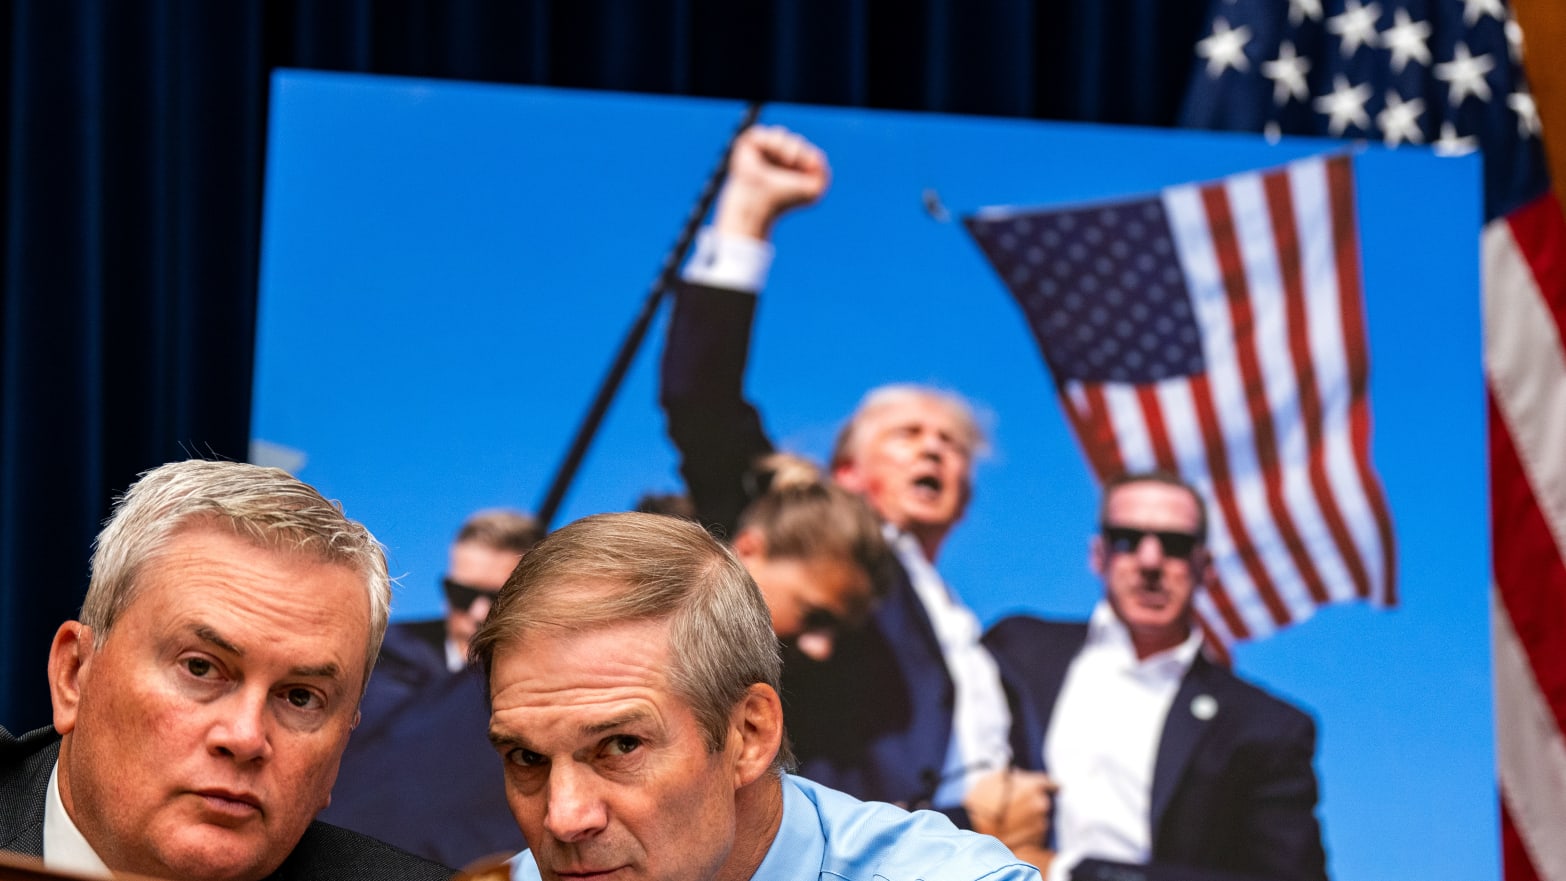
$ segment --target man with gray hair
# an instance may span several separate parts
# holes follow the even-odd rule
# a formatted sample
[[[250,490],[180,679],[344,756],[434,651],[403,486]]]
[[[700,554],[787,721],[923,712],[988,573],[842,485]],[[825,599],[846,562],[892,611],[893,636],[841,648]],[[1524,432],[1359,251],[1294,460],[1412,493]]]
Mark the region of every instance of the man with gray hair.
[[[822,662],[792,654],[785,659],[784,695],[802,774],[860,797],[941,809],[960,825],[995,835],[1029,858],[1041,860],[1052,784],[1043,773],[1011,770],[1009,709],[996,665],[980,641],[980,621],[936,569],[937,555],[971,498],[973,465],[984,439],[967,402],[955,394],[919,385],[890,385],[869,392],[843,429],[830,464],[836,483],[863,496],[881,520],[898,565],[866,627],[841,634],[832,657]],[[774,449],[757,410],[742,394],[752,319],[771,258],[770,231],[780,216],[823,195],[829,175],[824,154],[797,133],[760,125],[744,132],[736,142],[711,228],[703,231],[676,300],[663,361],[661,397],[671,437],[682,456],[681,468],[701,522],[729,535],[754,488],[750,464]]]
[[[529,553],[514,571],[472,647],[487,677],[492,707],[489,735],[503,762],[508,803],[531,848],[516,858],[511,878],[521,881],[622,877],[674,881],[913,881],[1029,881],[1039,876],[994,839],[957,829],[942,815],[865,802],[784,772],[789,762],[779,684],[778,646],[762,596],[738,559],[695,523],[657,515],[628,513],[591,516],[560,529]]]
[[[180,881],[255,881],[259,879],[446,878],[451,871],[363,836],[312,821],[326,803],[388,620],[390,589],[384,552],[369,531],[311,488],[282,471],[238,463],[193,460],[161,466],[144,473],[121,499],[96,542],[90,583],[80,620],[63,623],[52,642],[48,666],[54,725],[16,738],[0,728],[0,849],[41,858],[49,868],[85,875],[132,873]]]

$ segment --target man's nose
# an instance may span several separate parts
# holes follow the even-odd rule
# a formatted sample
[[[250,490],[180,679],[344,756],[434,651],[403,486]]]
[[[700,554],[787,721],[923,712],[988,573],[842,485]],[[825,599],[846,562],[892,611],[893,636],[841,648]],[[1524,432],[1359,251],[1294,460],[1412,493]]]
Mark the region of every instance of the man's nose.
[[[220,715],[208,729],[209,750],[215,754],[232,757],[242,763],[267,758],[271,753],[267,719],[267,703],[270,696],[259,690],[239,690],[213,707]]]
[[[574,767],[566,762],[550,767],[544,826],[560,842],[573,842],[588,839],[603,831],[607,824],[608,809],[599,793],[596,777],[590,770]]]
[[[475,599],[469,608],[469,613],[474,620],[481,622],[485,621],[492,607],[493,599],[490,595],[484,595]]]
[[[827,661],[831,656],[835,647],[834,635],[830,631],[822,630],[812,630],[800,634],[795,641],[795,647],[804,655],[816,661]]]
[[[1141,568],[1155,570],[1161,568],[1164,558],[1162,544],[1155,534],[1147,534],[1142,536],[1136,548],[1136,557],[1138,564]]]

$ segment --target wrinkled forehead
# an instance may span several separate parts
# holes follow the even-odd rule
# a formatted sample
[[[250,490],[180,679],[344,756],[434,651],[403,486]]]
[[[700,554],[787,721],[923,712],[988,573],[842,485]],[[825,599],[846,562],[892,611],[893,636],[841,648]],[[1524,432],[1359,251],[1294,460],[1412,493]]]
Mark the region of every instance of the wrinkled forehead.
[[[956,439],[971,451],[979,444],[979,431],[973,416],[967,407],[961,402],[941,394],[917,390],[899,390],[867,402],[860,410],[855,422],[853,442],[857,445],[895,428],[911,425],[929,426]]]

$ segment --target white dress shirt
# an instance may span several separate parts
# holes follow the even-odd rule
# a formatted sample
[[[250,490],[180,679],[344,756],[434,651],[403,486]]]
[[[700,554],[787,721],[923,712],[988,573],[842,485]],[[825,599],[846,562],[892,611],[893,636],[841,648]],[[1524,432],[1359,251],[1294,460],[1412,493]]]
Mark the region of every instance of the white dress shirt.
[[[1139,864],[1148,862],[1151,854],[1150,795],[1158,748],[1173,698],[1200,649],[1201,635],[1195,629],[1183,643],[1139,661],[1129,633],[1106,600],[1099,602],[1091,617],[1086,641],[1068,668],[1043,747],[1046,768],[1060,788],[1055,797],[1053,815],[1057,855],[1048,872],[1049,881],[1063,881],[1077,861],[1088,856]]]
[[[45,865],[52,869],[88,876],[111,878],[111,872],[83,836],[65,809],[59,792],[58,779],[58,761],[49,778],[44,814],[43,835],[43,857]]]
[[[932,801],[939,808],[960,806],[971,784],[984,774],[1006,768],[1011,760],[1009,737],[1011,717],[996,663],[979,641],[982,631],[976,616],[946,584],[912,536],[887,527],[887,536],[931,622],[954,686],[953,728],[939,786]]]
[[[693,283],[757,294],[765,284],[774,256],[774,246],[769,242],[748,237],[721,233],[711,228],[704,228],[698,234],[693,254],[682,272],[682,278]]]

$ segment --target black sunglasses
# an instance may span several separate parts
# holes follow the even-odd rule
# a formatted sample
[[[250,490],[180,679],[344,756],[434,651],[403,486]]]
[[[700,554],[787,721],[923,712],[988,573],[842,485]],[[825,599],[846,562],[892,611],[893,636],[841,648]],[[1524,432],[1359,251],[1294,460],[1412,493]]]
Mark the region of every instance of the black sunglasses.
[[[1190,559],[1200,541],[1195,534],[1180,532],[1147,530],[1131,527],[1103,525],[1102,534],[1109,553],[1135,553],[1140,546],[1144,538],[1150,535],[1156,537],[1165,557],[1176,559]]]
[[[463,584],[446,577],[441,577],[440,582],[443,589],[448,603],[452,609],[466,612],[479,598],[488,598],[492,603],[499,591],[487,590]]]

